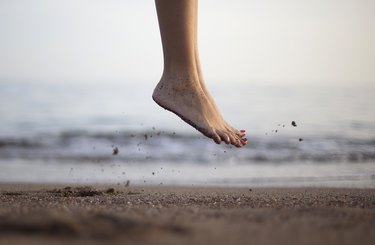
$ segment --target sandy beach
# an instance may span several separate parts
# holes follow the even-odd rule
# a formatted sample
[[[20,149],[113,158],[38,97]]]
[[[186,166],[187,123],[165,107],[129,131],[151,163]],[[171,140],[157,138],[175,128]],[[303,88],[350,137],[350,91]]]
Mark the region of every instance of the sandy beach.
[[[7,184],[0,184],[0,244],[94,244],[98,243],[115,244],[324,244],[372,244],[375,239],[375,189],[350,189],[304,188],[287,189],[283,188],[231,188],[195,187],[141,186],[137,187],[92,185],[87,186]]]

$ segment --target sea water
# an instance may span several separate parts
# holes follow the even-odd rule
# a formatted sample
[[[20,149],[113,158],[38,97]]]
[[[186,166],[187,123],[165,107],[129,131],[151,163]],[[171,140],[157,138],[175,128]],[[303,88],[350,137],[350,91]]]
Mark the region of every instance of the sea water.
[[[151,98],[154,83],[132,83],[127,81],[92,83],[69,83],[17,81],[1,81],[0,89],[0,182],[80,183],[125,183],[129,180],[133,184],[153,184],[267,186],[308,186],[375,187],[375,112],[374,108],[375,88],[273,85],[269,86],[255,86],[250,83],[217,83],[209,86],[227,121],[237,128],[247,130],[248,145],[240,149],[223,144],[217,145],[197,132],[177,117],[156,105]],[[113,154],[116,147],[119,154]]]

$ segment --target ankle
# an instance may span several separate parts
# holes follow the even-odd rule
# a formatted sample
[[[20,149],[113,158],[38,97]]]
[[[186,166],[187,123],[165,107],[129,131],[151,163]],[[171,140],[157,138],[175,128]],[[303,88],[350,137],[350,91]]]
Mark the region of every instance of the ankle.
[[[194,75],[190,74],[183,74],[179,73],[181,74],[173,74],[175,75],[167,74],[163,74],[157,86],[157,87],[167,89],[179,90],[183,89],[182,90],[190,88],[200,87],[200,83],[198,77]]]

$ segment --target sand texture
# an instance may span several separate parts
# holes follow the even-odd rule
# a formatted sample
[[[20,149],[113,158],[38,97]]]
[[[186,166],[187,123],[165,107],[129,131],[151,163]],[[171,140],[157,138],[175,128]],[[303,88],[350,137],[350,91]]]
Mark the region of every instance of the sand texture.
[[[0,184],[0,244],[159,244],[287,244],[375,244],[375,190],[345,189],[301,189],[286,189],[266,188],[262,189],[197,187],[131,187],[107,186],[71,187],[52,185]]]

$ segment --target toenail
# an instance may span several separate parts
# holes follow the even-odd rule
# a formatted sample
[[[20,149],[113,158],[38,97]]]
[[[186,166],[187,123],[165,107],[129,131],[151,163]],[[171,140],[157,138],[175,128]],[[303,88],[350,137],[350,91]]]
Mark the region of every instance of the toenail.
[[[246,130],[240,130],[241,133],[246,133]]]
[[[248,141],[247,138],[242,138],[241,141],[246,142]]]

